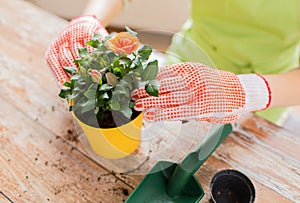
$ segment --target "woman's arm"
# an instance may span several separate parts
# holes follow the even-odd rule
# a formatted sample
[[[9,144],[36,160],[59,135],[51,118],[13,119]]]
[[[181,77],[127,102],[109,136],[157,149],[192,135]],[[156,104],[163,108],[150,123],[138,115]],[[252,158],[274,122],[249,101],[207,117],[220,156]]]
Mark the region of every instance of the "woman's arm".
[[[273,75],[266,75],[264,76],[268,82],[271,90],[272,96],[271,104],[270,107],[280,107],[298,105],[300,104],[300,68],[293,70],[286,73],[277,74]]]
[[[118,15],[122,10],[124,6],[124,0],[89,0],[88,3],[83,12],[83,15],[96,15],[97,18],[101,21],[104,26],[108,25],[112,19]]]

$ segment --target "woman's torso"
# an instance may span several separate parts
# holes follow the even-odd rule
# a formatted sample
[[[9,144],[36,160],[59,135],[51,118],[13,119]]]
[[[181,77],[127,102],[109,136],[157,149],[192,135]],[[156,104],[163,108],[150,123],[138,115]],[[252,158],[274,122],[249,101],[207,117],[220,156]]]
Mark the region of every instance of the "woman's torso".
[[[182,61],[193,60],[197,60],[199,52],[204,51],[211,60],[215,67],[238,73],[249,73],[254,72],[263,74],[283,72],[298,66],[299,51],[298,46],[300,35],[300,24],[299,22],[300,0],[276,0],[220,0],[192,0],[192,4],[191,19],[184,25],[180,34],[182,39],[177,42],[174,39],[169,51],[175,51],[181,49],[178,55]]]

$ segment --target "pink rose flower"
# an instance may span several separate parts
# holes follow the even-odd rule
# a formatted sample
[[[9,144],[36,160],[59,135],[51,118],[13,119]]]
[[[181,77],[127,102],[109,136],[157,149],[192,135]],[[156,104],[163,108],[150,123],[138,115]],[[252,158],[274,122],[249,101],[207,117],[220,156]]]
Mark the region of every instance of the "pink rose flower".
[[[138,49],[140,43],[137,37],[127,32],[121,32],[117,34],[112,38],[107,41],[107,45],[109,49],[118,54],[121,54],[126,53],[127,55],[130,54]]]

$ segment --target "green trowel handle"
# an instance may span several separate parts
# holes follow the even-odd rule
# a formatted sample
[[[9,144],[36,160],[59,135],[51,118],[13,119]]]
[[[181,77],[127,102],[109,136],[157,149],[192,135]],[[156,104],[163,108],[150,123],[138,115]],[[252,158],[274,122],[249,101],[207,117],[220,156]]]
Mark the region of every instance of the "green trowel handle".
[[[168,196],[175,196],[180,195],[188,182],[189,182],[193,175],[217,148],[225,139],[232,131],[232,127],[229,123],[225,125],[216,125],[210,130],[209,134],[204,137],[202,141],[198,143],[190,153],[183,159],[181,163],[177,166],[168,182],[167,191]]]

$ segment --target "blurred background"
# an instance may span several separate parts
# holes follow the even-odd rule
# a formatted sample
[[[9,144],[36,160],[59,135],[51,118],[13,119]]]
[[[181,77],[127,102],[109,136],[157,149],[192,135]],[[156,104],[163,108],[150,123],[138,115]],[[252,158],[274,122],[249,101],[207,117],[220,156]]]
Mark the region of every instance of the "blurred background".
[[[107,29],[111,31],[122,29],[127,26],[140,32],[139,38],[145,43],[152,44],[150,45],[159,50],[164,50],[168,47],[172,35],[179,30],[182,25],[189,15],[190,9],[190,0],[139,0],[131,0],[128,5],[119,16],[116,17],[109,25]],[[69,20],[81,14],[88,1],[86,0],[35,0],[27,0],[59,16]]]

